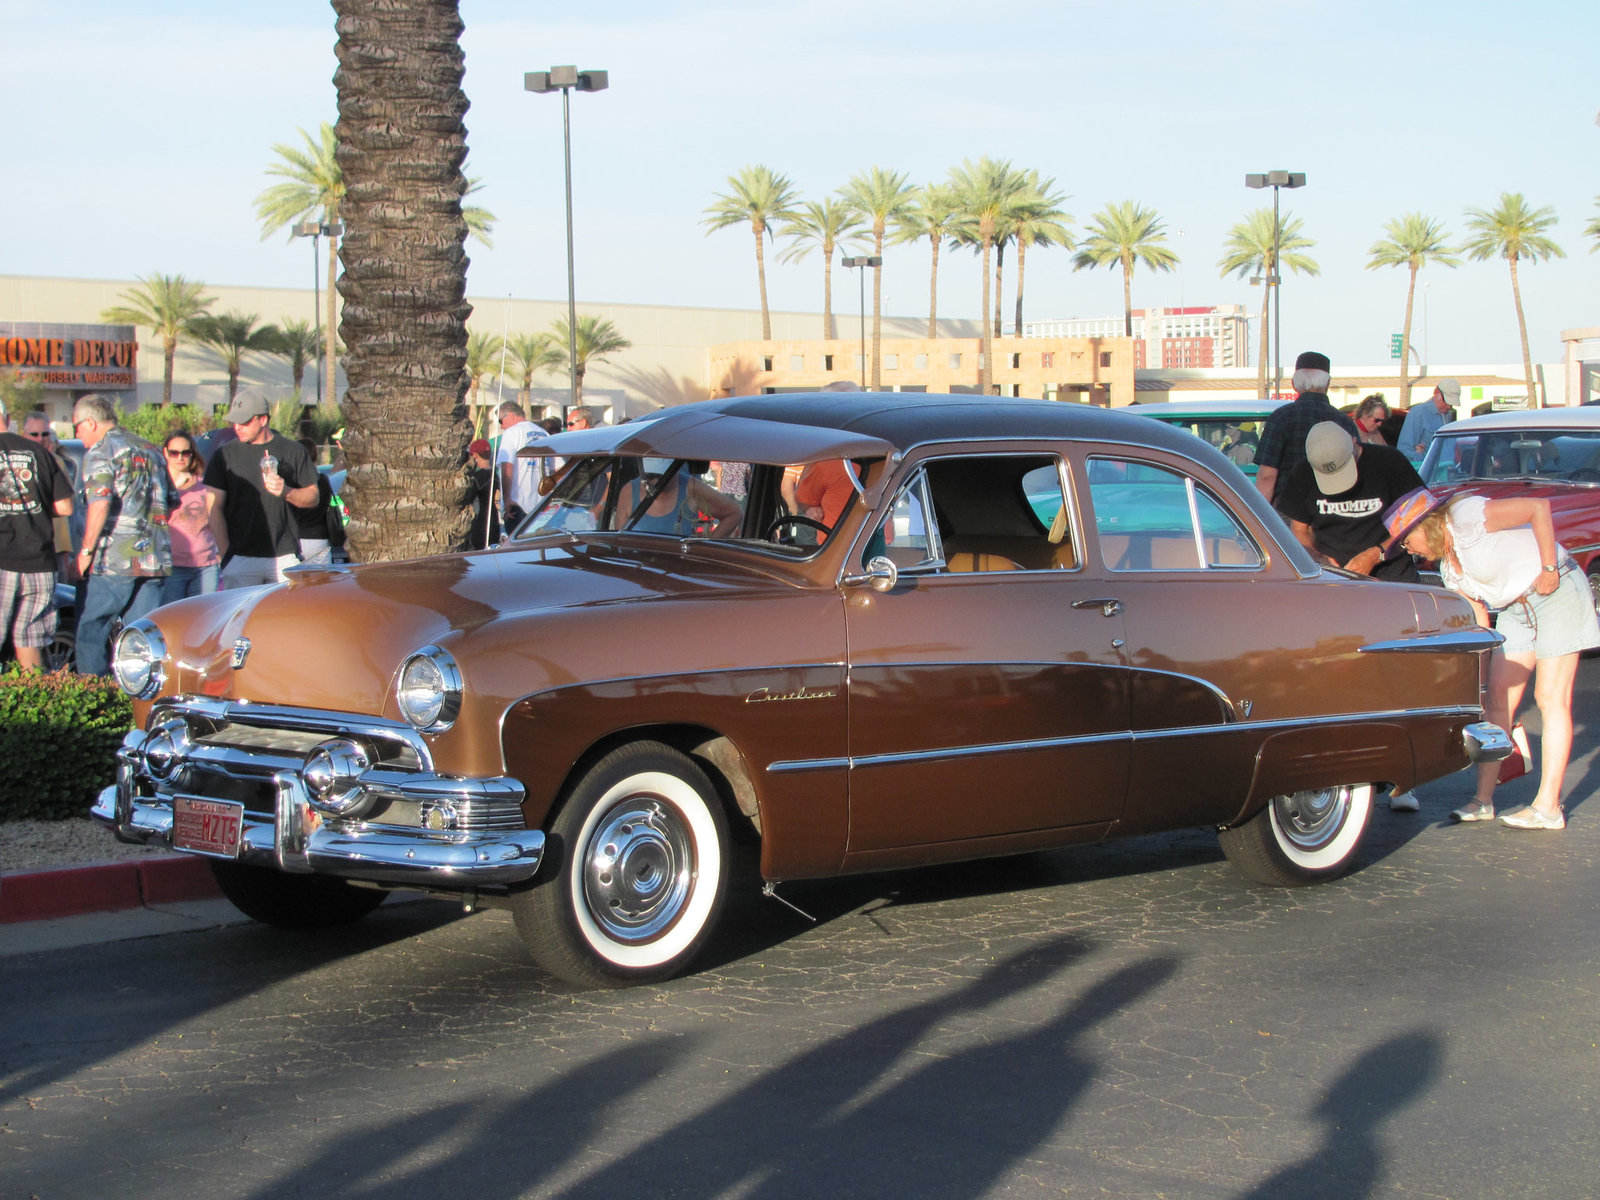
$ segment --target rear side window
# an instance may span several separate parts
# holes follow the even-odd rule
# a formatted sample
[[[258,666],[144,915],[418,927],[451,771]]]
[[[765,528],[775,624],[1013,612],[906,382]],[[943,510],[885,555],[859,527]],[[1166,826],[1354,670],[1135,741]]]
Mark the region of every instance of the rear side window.
[[[1150,463],[1124,459],[1092,458],[1089,465],[1089,489],[1102,560],[1108,571],[1192,571],[1214,569],[1258,569],[1266,563],[1260,548],[1214,494],[1187,475]]]

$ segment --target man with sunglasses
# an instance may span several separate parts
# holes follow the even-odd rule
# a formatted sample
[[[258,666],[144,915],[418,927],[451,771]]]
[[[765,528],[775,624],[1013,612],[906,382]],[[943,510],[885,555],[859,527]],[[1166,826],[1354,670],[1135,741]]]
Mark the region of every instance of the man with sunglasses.
[[[270,429],[270,407],[265,392],[252,388],[239,391],[225,416],[237,437],[213,450],[202,481],[223,494],[223,517],[229,552],[221,573],[220,588],[229,589],[285,581],[284,571],[300,562],[301,552],[298,521],[289,508],[314,508],[318,503],[317,471],[306,451],[296,442]]]
[[[42,442],[12,433],[10,419],[0,406],[0,641],[10,639],[17,660],[24,668],[39,669],[43,667],[43,650],[54,636],[56,615],[53,600],[56,564],[52,517],[69,515],[72,510],[71,485]]]

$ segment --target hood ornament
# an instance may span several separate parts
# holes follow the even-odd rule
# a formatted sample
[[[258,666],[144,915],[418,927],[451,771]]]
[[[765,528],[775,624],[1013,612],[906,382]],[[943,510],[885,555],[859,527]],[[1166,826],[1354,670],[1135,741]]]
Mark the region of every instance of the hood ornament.
[[[240,636],[234,642],[232,650],[231,665],[234,670],[240,670],[245,664],[253,644],[248,637]]]

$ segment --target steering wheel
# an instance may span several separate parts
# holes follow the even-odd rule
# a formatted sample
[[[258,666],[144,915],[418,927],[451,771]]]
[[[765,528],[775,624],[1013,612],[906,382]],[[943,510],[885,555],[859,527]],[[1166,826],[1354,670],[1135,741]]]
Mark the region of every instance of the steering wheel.
[[[809,526],[815,529],[825,536],[831,535],[833,529],[825,523],[800,514],[784,514],[774,519],[768,526],[763,535],[763,540],[774,541],[778,531],[787,525],[795,524]]]

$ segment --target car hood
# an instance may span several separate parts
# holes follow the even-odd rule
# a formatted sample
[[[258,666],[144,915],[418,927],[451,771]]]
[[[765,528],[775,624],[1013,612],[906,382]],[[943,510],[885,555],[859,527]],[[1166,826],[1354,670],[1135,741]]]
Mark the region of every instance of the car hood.
[[[322,709],[394,716],[393,684],[407,655],[428,644],[450,648],[470,679],[481,658],[530,655],[522,628],[528,620],[538,620],[545,678],[570,677],[576,666],[560,666],[563,623],[592,628],[596,613],[651,600],[695,599],[746,593],[761,574],[722,562],[696,562],[691,573],[681,553],[549,544],[343,568],[296,570],[287,585],[215,593],[162,608],[154,618],[167,640],[175,676],[165,690]],[[540,672],[523,672],[522,678],[536,687]]]

